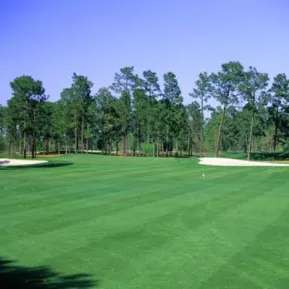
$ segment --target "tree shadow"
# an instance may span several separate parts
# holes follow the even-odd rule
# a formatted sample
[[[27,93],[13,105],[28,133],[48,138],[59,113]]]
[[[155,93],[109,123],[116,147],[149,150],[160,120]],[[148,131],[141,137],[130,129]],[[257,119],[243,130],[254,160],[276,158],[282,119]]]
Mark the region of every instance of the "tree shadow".
[[[177,155],[172,157],[175,157],[173,158],[180,159],[187,159],[192,158],[195,156],[183,155]]]
[[[88,274],[83,274],[63,275],[54,271],[47,267],[25,267],[17,265],[13,261],[4,259],[0,257],[0,288],[3,289],[86,289],[94,287],[95,288],[98,284],[97,280],[92,280]]]
[[[289,153],[285,152],[278,152],[274,153],[251,153],[251,159],[254,160],[266,161],[275,160],[288,160],[289,158]]]
[[[54,168],[68,166],[75,164],[72,162],[53,162],[49,161],[45,163],[33,164],[34,165],[17,166],[0,166],[0,169],[3,170],[12,170],[25,169],[42,168],[46,169],[49,168]]]

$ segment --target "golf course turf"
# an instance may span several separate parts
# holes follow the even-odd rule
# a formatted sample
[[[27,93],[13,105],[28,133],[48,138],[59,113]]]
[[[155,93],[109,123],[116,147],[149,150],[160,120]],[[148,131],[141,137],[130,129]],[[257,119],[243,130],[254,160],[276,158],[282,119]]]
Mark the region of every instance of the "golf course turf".
[[[130,289],[174,289],[178,288],[209,289],[285,289],[289,288],[289,168],[223,167],[201,166],[196,159],[111,157],[90,155],[78,155],[51,159],[47,165],[23,168],[0,168],[1,187],[0,196],[0,278],[8,274],[1,263],[1,259],[15,262],[15,267],[36,268],[43,266],[64,276],[86,274],[90,281],[75,288]],[[20,273],[22,283],[25,279],[24,270]],[[74,288],[72,284],[63,286],[57,288]],[[50,288],[48,276],[44,287]]]

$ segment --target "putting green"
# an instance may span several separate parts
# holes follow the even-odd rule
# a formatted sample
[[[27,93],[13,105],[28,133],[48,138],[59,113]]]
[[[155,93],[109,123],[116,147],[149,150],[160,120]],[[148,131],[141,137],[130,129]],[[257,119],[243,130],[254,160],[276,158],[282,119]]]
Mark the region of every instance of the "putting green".
[[[3,260],[16,262],[7,265],[20,273],[13,279],[22,278],[19,283],[23,280],[45,278],[45,287],[57,277],[45,273],[26,276],[27,272],[40,266],[45,266],[57,274],[75,277],[59,279],[56,288],[74,288],[72,284],[78,284],[77,288],[130,289],[156,288],[161,289],[191,288],[284,289],[289,287],[289,192],[289,168],[212,167],[199,165],[196,159],[167,159],[106,157],[90,155],[79,155],[70,157],[58,158],[40,167],[0,168],[1,187],[0,198],[0,256]],[[0,258],[0,275],[5,276],[4,265]],[[76,274],[88,274],[86,283],[79,280],[85,276]],[[74,163],[66,165],[62,161]]]

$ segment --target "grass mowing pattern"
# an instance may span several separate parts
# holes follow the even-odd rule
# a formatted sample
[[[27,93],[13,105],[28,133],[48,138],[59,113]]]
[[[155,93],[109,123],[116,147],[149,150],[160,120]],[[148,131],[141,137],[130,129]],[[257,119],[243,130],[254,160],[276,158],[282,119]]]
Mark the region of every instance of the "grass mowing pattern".
[[[198,165],[193,159],[167,159],[110,157],[78,155],[73,157],[57,158],[56,163],[60,160],[74,163],[73,165],[14,169],[0,169],[1,182],[0,203],[0,257],[16,260],[23,266],[48,266],[64,274],[87,273],[100,282],[95,287],[108,289],[183,288],[286,289],[289,285],[289,192],[289,170],[285,168],[210,167]],[[202,179],[203,171],[207,177]]]

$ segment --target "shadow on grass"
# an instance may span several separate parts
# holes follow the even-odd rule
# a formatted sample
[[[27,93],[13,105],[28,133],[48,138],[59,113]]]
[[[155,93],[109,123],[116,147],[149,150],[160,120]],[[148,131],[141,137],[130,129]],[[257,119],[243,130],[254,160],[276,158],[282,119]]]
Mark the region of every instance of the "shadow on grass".
[[[94,288],[98,285],[97,281],[91,279],[90,275],[86,274],[81,274],[63,275],[55,271],[48,267],[25,267],[17,265],[14,261],[4,259],[0,257],[0,289],[36,289],[34,288],[42,289],[86,289],[94,287]]]
[[[283,153],[252,153],[251,155],[251,159],[254,160],[266,161],[275,160],[288,160],[289,158],[289,153],[285,153],[281,152]]]
[[[41,168],[46,169],[50,168],[54,168],[68,166],[75,164],[72,162],[51,162],[47,161],[49,162],[36,164],[32,165],[18,166],[10,166],[4,167],[6,166],[0,167],[1,170],[13,170],[24,169]]]
[[[251,155],[251,160],[260,161],[271,161],[278,160],[280,161],[285,160],[289,160],[289,153],[281,152],[274,153],[264,152],[252,152]],[[237,152],[235,153],[231,152],[229,153],[223,153],[218,156],[221,158],[230,158],[235,159],[246,160],[247,158],[247,154],[245,153],[241,153]]]

